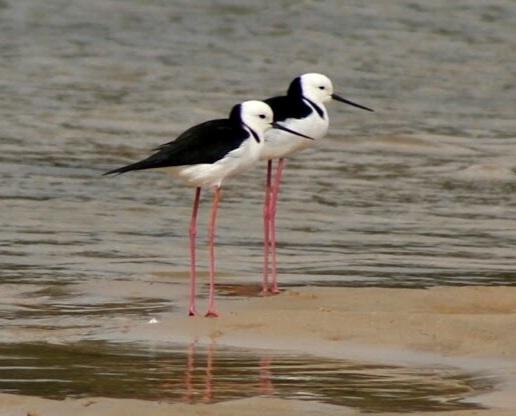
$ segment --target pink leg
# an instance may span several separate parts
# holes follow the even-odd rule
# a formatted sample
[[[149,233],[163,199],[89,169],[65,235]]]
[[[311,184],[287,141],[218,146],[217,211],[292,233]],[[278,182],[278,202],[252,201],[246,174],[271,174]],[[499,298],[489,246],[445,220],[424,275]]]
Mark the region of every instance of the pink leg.
[[[276,210],[281,181],[283,173],[284,168],[286,163],[285,159],[280,158],[277,165],[276,173],[274,183],[272,190],[270,205],[270,232],[272,260],[272,284],[270,289],[270,293],[277,294],[280,292],[278,285],[277,279],[276,256],[276,227],[275,222],[276,214]]]
[[[264,255],[263,276],[262,289],[261,293],[264,295],[268,294],[269,286],[268,280],[269,266],[269,259],[270,237],[270,222],[271,216],[270,210],[271,188],[272,164],[272,160],[267,161],[267,171],[264,203],[263,212],[264,246]]]
[[[210,271],[209,269],[210,276],[209,289],[208,310],[205,316],[208,317],[217,317],[218,315],[215,308],[215,252],[214,246],[215,238],[216,220],[218,207],[220,200],[220,186],[217,186],[214,192],[213,201],[212,211],[208,234],[208,238],[210,263]]]
[[[191,287],[190,293],[189,316],[193,316],[197,315],[197,311],[195,306],[196,288],[196,246],[197,224],[197,219],[198,211],[200,200],[201,188],[197,186],[195,193],[192,215],[189,231],[190,241],[190,253],[191,261],[190,265]]]

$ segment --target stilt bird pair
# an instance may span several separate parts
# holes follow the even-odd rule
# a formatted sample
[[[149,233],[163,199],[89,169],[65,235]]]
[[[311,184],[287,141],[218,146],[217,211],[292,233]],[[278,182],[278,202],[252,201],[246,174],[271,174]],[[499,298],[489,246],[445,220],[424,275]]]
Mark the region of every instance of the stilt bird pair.
[[[260,160],[267,160],[267,170],[264,209],[264,264],[262,290],[263,294],[279,292],[276,268],[275,216],[281,178],[285,167],[285,157],[312,145],[314,141],[325,136],[329,125],[328,114],[324,104],[333,99],[369,111],[373,110],[345,99],[334,93],[332,83],[328,77],[315,73],[308,73],[295,78],[291,83],[286,95],[274,97],[260,101],[246,101],[233,107],[228,118],[208,121],[188,129],[176,139],[158,147],[155,153],[141,161],[109,171],[105,175],[122,173],[135,170],[162,169],[169,171],[190,186],[196,188],[190,227],[191,283],[189,316],[198,315],[195,303],[196,297],[196,229],[201,187],[214,187],[212,212],[208,232],[210,279],[207,317],[219,316],[215,305],[215,253],[214,249],[216,221],[222,183],[226,178],[237,174],[253,166]],[[278,159],[275,178],[272,173],[272,163],[273,159]]]

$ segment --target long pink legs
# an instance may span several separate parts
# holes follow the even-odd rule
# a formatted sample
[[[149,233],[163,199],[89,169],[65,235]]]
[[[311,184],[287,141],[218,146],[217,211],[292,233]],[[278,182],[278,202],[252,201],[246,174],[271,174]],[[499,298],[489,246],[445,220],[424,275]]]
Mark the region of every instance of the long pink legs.
[[[200,199],[201,189],[200,187],[196,187],[192,215],[189,231],[190,243],[190,258],[191,256],[190,268],[191,284],[190,293],[189,316],[193,316],[197,315],[197,312],[195,304],[196,292],[196,246],[197,224],[197,219]]]
[[[263,210],[264,248],[263,280],[262,285],[262,294],[265,295],[268,293],[269,287],[268,279],[269,269],[269,262],[270,240],[270,221],[271,215],[270,206],[272,186],[271,180],[272,174],[272,160],[267,161],[267,173],[266,180],[265,197]]]
[[[262,290],[262,294],[270,293],[275,294],[279,293],[277,278],[276,255],[276,229],[275,224],[276,210],[281,180],[285,164],[285,159],[281,158],[278,162],[276,172],[274,179],[274,183],[272,183],[272,161],[269,160],[267,166],[267,175],[264,208],[264,264]],[[271,258],[271,285],[270,288],[268,282],[269,268],[269,255]]]
[[[274,294],[279,293],[277,278],[276,257],[276,225],[275,221],[276,217],[276,210],[279,193],[280,185],[283,173],[284,168],[286,163],[285,159],[280,158],[277,165],[276,173],[271,195],[271,206],[270,233],[272,261],[272,283],[270,288],[270,292]]]
[[[205,316],[208,317],[217,317],[218,314],[215,308],[215,250],[214,246],[215,238],[216,222],[218,207],[220,200],[220,186],[216,186],[213,197],[213,202],[211,216],[208,233],[209,255],[210,265],[209,272],[210,276],[209,289],[208,310]]]
[[[210,317],[217,317],[218,315],[215,306],[215,250],[214,246],[215,238],[216,222],[218,207],[220,200],[220,187],[218,186],[214,191],[212,212],[211,215],[211,220],[209,225],[208,236],[210,263],[209,276],[210,274],[208,306],[208,310],[205,316]],[[189,316],[196,316],[198,313],[195,305],[196,293],[196,246],[197,224],[197,220],[200,201],[201,188],[197,186],[195,193],[192,215],[189,231],[190,241],[190,252],[191,260],[190,267],[191,281],[189,311]]]

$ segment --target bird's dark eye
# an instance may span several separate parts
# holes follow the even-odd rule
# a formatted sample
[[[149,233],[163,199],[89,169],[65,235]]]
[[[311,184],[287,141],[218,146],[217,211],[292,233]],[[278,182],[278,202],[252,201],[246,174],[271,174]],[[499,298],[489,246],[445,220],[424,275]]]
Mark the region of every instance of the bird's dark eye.
[[[258,116],[262,119],[265,119],[266,117],[266,115],[265,114],[261,114]]]
[[[325,86],[319,86],[319,89],[324,90],[325,88]]]

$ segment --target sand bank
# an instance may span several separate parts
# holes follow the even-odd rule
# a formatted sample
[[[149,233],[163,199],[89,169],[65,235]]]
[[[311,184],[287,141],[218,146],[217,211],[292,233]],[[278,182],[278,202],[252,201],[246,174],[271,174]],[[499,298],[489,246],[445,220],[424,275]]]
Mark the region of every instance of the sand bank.
[[[516,288],[500,287],[444,287],[431,289],[331,288],[305,288],[286,291],[280,295],[266,298],[222,299],[220,303],[221,317],[217,319],[187,318],[182,311],[160,317],[158,323],[128,323],[121,328],[119,333],[108,335],[122,340],[153,342],[196,342],[307,353],[338,358],[366,360],[407,365],[451,365],[471,370],[491,372],[502,380],[497,391],[478,398],[489,409],[448,412],[442,414],[454,416],[465,415],[516,415],[516,303]],[[320,404],[268,398],[245,399],[209,405],[170,404],[132,400],[90,399],[55,401],[11,395],[0,395],[0,415],[131,415],[221,415],[296,414],[300,415],[317,414],[347,415],[360,414],[357,410]]]

